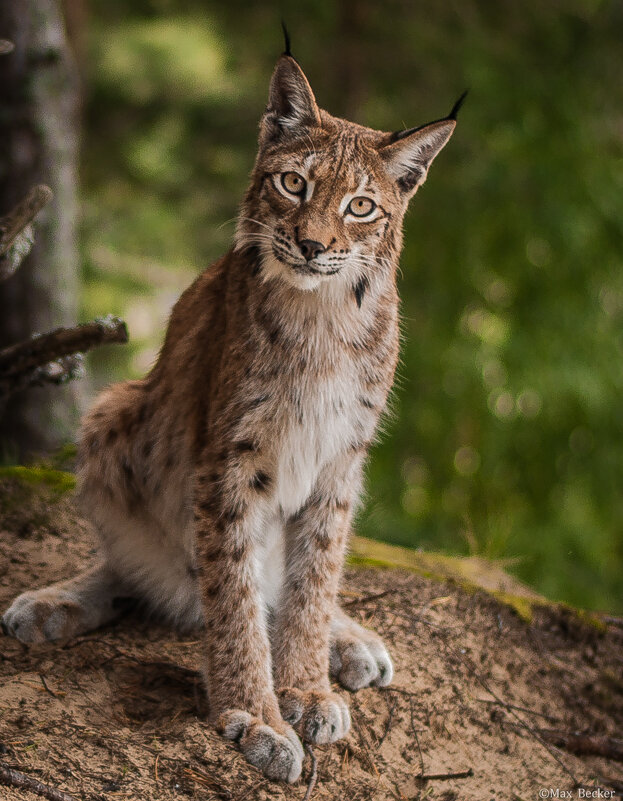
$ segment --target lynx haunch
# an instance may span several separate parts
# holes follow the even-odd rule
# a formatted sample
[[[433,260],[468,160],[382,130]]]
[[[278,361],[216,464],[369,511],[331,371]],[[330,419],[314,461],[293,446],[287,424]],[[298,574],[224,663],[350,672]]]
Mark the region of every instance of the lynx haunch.
[[[225,738],[238,740],[245,757],[271,778],[293,782],[300,776],[303,754],[301,742],[330,743],[344,736],[351,725],[347,704],[329,685],[330,673],[349,691],[392,681],[392,662],[380,638],[349,618],[339,607],[336,599],[354,506],[360,489],[363,463],[391,388],[398,354],[398,301],[395,278],[402,241],[401,226],[408,202],[427,177],[428,167],[453,133],[459,101],[448,118],[398,133],[378,132],[332,116],[319,108],[300,65],[287,52],[278,60],[271,80],[268,105],[260,126],[258,155],[238,221],[234,248],[197,278],[176,303],[158,362],[145,379],[113,385],[100,396],[84,421],[80,447],[79,498],[100,539],[100,561],[90,570],[66,582],[20,595],[3,615],[3,630],[26,643],[63,640],[109,622],[119,614],[118,598],[139,598],[181,627],[203,626],[202,666],[212,719]]]

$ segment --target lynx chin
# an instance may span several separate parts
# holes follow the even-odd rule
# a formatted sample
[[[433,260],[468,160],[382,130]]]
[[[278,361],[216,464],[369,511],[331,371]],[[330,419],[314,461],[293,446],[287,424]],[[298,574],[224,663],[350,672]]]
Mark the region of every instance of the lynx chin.
[[[112,621],[120,612],[120,599],[137,598],[184,629],[202,625],[201,661],[212,721],[225,738],[238,741],[244,756],[270,779],[295,782],[302,771],[303,742],[327,744],[345,736],[351,726],[347,702],[330,688],[330,674],[348,691],[392,682],[393,664],[380,638],[349,618],[338,606],[337,594],[353,512],[361,486],[363,464],[392,385],[399,347],[396,272],[402,244],[402,221],[409,201],[426,179],[429,166],[453,133],[460,100],[447,118],[397,133],[379,132],[332,116],[319,108],[304,73],[289,52],[279,57],[270,84],[268,104],[260,124],[258,154],[238,220],[234,247],[193,282],[174,307],[159,360],[147,377],[111,386],[101,394],[83,422],[79,455],[78,498],[99,537],[99,561],[86,572],[59,584],[21,594],[4,614],[1,627],[24,643],[62,641]]]

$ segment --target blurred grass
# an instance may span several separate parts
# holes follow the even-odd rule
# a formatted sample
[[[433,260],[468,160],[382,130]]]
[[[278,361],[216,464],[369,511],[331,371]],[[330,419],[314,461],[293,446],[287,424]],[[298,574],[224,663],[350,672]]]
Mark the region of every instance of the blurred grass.
[[[621,81],[623,7],[619,3],[582,0],[493,4],[480,0],[461,2],[322,2],[280,5],[146,0],[92,0],[83,171],[84,312],[89,316],[111,312],[126,317],[133,340],[123,362],[117,351],[96,355],[94,387],[111,379],[141,374],[155,358],[172,302],[196,273],[230,246],[236,212],[254,156],[256,132],[274,59],[282,48],[278,19],[288,20],[296,52],[323,106],[365,124],[389,130],[419,124],[444,115],[465,86],[471,90],[454,138],[436,162],[407,219],[400,285],[404,336],[403,355],[390,416],[370,462],[365,503],[357,525],[362,534],[398,544],[492,557],[520,557],[514,572],[547,596],[587,607],[623,611],[623,352],[623,88]]]

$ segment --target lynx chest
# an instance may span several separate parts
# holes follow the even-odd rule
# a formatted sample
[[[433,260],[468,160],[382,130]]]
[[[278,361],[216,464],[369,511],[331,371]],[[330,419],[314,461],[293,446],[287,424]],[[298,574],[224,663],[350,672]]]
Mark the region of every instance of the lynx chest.
[[[296,513],[306,502],[314,488],[322,471],[335,459],[362,442],[366,442],[372,437],[379,413],[362,403],[362,389],[359,377],[350,373],[319,381],[293,386],[283,406],[280,423],[280,435],[276,445],[277,467],[276,500],[286,517]]]

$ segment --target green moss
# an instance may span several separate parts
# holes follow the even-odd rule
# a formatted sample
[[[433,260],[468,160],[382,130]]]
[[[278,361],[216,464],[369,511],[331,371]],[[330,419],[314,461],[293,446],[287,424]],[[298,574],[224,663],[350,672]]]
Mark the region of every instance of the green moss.
[[[16,480],[21,483],[31,486],[44,486],[53,491],[54,495],[59,497],[71,491],[75,488],[75,476],[66,472],[47,467],[39,466],[25,467],[27,466],[12,466],[8,467],[0,467],[0,479]]]
[[[535,609],[541,607],[568,613],[579,623],[604,631],[606,627],[599,615],[545,598],[504,571],[509,562],[502,560],[488,560],[478,557],[454,557],[443,554],[419,551],[379,542],[354,535],[351,540],[351,551],[348,558],[349,564],[386,569],[405,569],[432,580],[452,582],[467,593],[484,592],[511,609],[526,623],[532,623]]]

